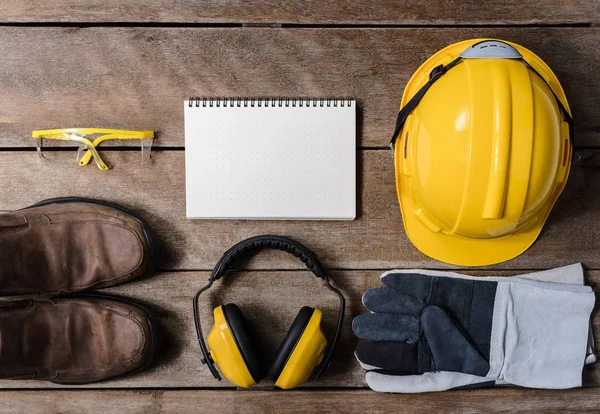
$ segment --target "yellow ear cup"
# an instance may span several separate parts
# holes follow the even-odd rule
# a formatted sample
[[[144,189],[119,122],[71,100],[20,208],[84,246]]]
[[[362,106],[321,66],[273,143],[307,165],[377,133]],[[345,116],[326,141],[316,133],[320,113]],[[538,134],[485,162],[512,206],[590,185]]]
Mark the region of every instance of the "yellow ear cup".
[[[257,384],[253,378],[244,360],[234,337],[225,317],[222,305],[214,309],[214,324],[208,336],[208,346],[213,359],[220,369],[222,375],[232,383],[240,387],[248,388]]]
[[[327,346],[327,341],[321,329],[322,311],[315,309],[309,321],[288,358],[281,372],[275,382],[276,386],[283,389],[288,389],[296,387],[308,380],[322,360]]]

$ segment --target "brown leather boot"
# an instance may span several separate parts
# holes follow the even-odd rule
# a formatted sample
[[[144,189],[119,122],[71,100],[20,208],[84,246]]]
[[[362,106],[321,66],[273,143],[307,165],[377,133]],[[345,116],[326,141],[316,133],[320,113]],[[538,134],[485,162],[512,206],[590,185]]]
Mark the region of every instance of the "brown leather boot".
[[[94,382],[144,369],[152,361],[156,347],[156,335],[151,315],[146,309],[128,300],[113,296],[92,293],[75,296],[40,300],[28,300],[0,303],[0,378],[48,380],[55,383],[70,384]]]
[[[25,209],[12,212],[0,212],[0,296],[34,294],[54,294],[106,287],[129,281],[150,271],[154,264],[157,253],[149,225],[139,216],[121,207],[98,201],[80,198],[63,198],[43,201]]]

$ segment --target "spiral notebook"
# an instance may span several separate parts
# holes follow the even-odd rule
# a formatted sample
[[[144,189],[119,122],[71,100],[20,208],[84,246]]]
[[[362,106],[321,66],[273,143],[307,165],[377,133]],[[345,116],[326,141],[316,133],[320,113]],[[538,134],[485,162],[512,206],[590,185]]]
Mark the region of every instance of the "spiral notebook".
[[[356,102],[348,99],[213,99],[193,98],[185,102],[186,213],[188,218],[263,219],[352,220],[356,215]]]

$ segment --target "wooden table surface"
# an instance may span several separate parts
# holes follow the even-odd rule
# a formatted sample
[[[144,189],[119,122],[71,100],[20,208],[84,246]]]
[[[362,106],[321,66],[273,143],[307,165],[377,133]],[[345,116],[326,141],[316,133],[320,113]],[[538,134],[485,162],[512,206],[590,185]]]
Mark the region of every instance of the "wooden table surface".
[[[34,381],[0,381],[0,410],[4,412],[173,413],[210,412],[521,411],[600,411],[600,372],[597,364],[584,369],[585,388],[565,391],[494,389],[415,395],[390,395],[371,392],[352,353],[356,342],[350,328],[352,318],[365,311],[359,298],[366,289],[379,285],[378,275],[392,268],[452,268],[421,255],[406,238],[397,202],[391,153],[386,146],[394,125],[398,104],[409,77],[425,59],[448,44],[473,37],[493,37],[514,41],[534,51],[550,65],[563,84],[575,117],[577,148],[568,184],[535,245],[517,259],[488,268],[463,270],[470,274],[509,275],[582,261],[588,283],[595,287],[600,281],[600,7],[599,0],[527,0],[485,1],[409,0],[299,1],[97,0],[0,0],[0,209],[18,209],[48,197],[83,196],[111,200],[143,214],[158,233],[164,258],[155,274],[107,291],[140,300],[159,316],[163,342],[159,358],[151,368],[138,375],[86,386],[60,386]],[[351,97],[358,101],[358,218],[353,222],[190,221],[185,218],[183,100],[189,96]],[[347,298],[347,316],[341,342],[331,367],[321,379],[292,392],[277,391],[266,381],[251,391],[237,390],[226,381],[216,382],[202,364],[192,321],[191,298],[221,254],[234,243],[248,236],[271,233],[293,237],[316,251]],[[246,312],[268,355],[273,353],[301,305],[317,306],[324,311],[327,331],[332,332],[337,302],[306,270],[286,255],[270,251],[253,259],[209,293],[201,314],[205,325],[209,325],[211,308],[233,300]],[[103,173],[91,165],[82,169],[74,165],[75,151],[58,146],[48,149],[49,162],[42,163],[35,152],[31,130],[85,126],[157,130],[152,164],[141,165],[140,151],[108,145],[100,151],[113,169]],[[600,316],[594,314],[595,331],[600,332]]]

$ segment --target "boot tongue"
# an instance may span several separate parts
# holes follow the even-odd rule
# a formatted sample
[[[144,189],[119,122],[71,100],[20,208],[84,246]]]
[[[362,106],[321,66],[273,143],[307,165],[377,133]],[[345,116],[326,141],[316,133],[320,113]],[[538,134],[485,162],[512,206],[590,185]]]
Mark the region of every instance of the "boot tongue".
[[[16,214],[12,212],[0,212],[0,232],[2,232],[2,228],[9,228],[22,226],[27,225],[27,220],[25,216]]]

